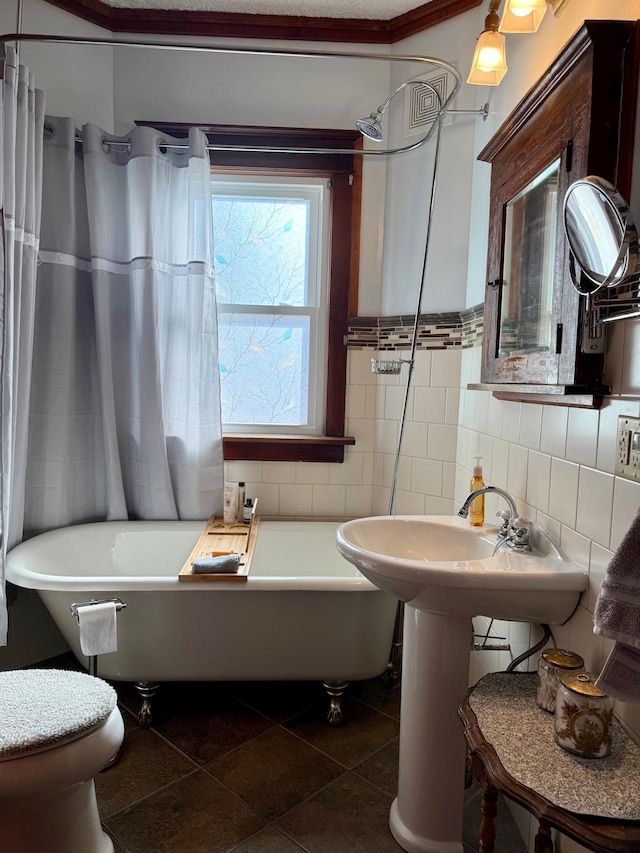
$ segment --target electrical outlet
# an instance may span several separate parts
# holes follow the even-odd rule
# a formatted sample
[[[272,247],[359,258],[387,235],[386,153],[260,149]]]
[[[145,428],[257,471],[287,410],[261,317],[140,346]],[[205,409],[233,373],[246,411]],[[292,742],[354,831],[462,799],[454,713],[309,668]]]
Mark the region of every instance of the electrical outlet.
[[[640,481],[640,419],[623,416],[619,416],[617,430],[617,444],[615,474],[633,480]]]

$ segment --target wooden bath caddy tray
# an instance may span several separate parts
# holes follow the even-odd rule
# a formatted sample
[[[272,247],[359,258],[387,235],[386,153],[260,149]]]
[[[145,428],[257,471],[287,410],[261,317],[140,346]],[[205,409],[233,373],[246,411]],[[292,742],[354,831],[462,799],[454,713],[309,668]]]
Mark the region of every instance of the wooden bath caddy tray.
[[[225,525],[221,516],[212,516],[207,522],[205,528],[179,574],[178,580],[186,582],[216,581],[229,582],[242,582],[247,581],[260,521],[260,517],[255,514],[256,500],[252,512],[250,524]],[[234,573],[193,573],[192,564],[195,559],[224,555],[238,553],[240,557],[238,571]]]

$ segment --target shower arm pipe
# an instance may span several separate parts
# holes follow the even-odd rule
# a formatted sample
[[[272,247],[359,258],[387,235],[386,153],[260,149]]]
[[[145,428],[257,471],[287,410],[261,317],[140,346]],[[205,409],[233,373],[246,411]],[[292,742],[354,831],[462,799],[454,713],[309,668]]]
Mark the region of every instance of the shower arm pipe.
[[[338,59],[342,58],[398,62],[414,62],[441,68],[453,76],[454,84],[451,91],[443,102],[439,97],[440,107],[438,118],[445,112],[458,93],[462,85],[462,78],[457,68],[449,62],[435,57],[412,55],[400,55],[363,52],[306,50],[251,47],[239,45],[233,46],[214,44],[175,42],[157,42],[132,39],[112,39],[62,35],[9,33],[0,35],[0,42],[25,42],[95,46],[147,48],[152,49],[229,54],[275,56],[298,58]],[[311,154],[337,154],[369,156],[384,156],[411,152],[429,141],[438,122],[436,118],[427,134],[409,145],[391,149],[345,149],[307,148],[303,149],[261,146],[209,145],[208,150],[266,153]],[[386,108],[390,99],[407,83],[401,83],[384,102]],[[187,146],[172,145],[167,147],[179,149]]]
[[[426,273],[436,190],[442,125],[444,115],[441,107],[435,126],[437,130],[432,177],[421,271],[420,283],[418,291],[410,353],[408,361],[408,370],[401,416],[397,447],[392,477],[388,514],[392,516],[395,495],[400,456],[410,389],[415,362],[415,353],[417,345],[420,312],[425,284]],[[439,94],[434,88],[430,87],[437,99],[441,101]]]
[[[16,26],[18,33],[21,33],[22,28],[23,12],[23,8],[24,0],[18,0],[16,12]]]
[[[22,33],[23,10],[24,4],[24,0],[18,0],[17,4],[16,13],[16,28],[18,33]],[[19,66],[20,49],[20,45],[16,43],[16,52],[17,62]]]

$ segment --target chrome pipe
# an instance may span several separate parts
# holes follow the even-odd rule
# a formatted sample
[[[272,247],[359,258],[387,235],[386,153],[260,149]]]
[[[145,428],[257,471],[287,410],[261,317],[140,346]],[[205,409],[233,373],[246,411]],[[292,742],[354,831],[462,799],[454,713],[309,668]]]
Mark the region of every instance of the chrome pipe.
[[[143,48],[248,55],[264,55],[309,58],[348,58],[397,62],[416,62],[436,65],[450,72],[456,80],[456,94],[462,84],[462,78],[459,71],[451,63],[436,57],[413,55],[389,54],[365,52],[272,48],[238,45],[234,46],[211,43],[159,41],[145,41],[138,39],[89,37],[31,33],[27,34],[15,33],[11,34],[0,34],[0,41],[22,41],[73,44],[119,47],[139,47]],[[454,96],[449,96],[444,103],[448,104]]]
[[[137,39],[105,38],[23,33],[0,34],[0,42],[24,42],[89,45],[115,47],[127,47],[229,54],[275,56],[306,58],[333,59],[347,58],[391,62],[415,62],[441,68],[451,74],[454,80],[452,90],[444,101],[439,97],[440,111],[446,110],[458,93],[462,85],[462,78],[457,68],[447,61],[434,57],[410,55],[391,55],[365,52],[305,50],[269,48],[198,43],[145,41]],[[299,154],[337,154],[367,156],[384,156],[411,152],[429,141],[438,123],[437,119],[425,136],[409,145],[391,149],[374,150],[332,149],[299,149],[293,148],[242,146],[209,146],[209,150]],[[403,83],[395,89],[389,99],[407,83]],[[185,149],[187,144],[175,147]]]
[[[17,4],[16,17],[16,25],[17,33],[22,33],[22,29],[23,11],[24,0],[18,0]]]
[[[361,157],[394,155],[411,152],[421,147],[430,140],[435,130],[438,119],[433,124],[427,134],[412,144],[402,147],[381,150],[373,149],[304,148],[268,146],[231,145],[213,144],[206,145],[207,151],[225,151],[259,153],[277,153],[301,155],[327,154],[357,156]],[[126,141],[105,139],[104,144],[108,147],[121,147],[128,148],[130,144]],[[189,146],[185,143],[169,143],[162,146],[169,150],[187,150]],[[83,142],[81,135],[76,135],[75,141],[79,143]]]
[[[16,13],[16,27],[17,33],[22,33],[23,11],[24,0],[18,0],[17,4]],[[20,44],[16,42],[16,61],[19,68],[20,62]]]
[[[425,282],[434,206],[437,181],[437,175],[443,116],[443,104],[438,93],[435,88],[430,87],[441,105],[436,123],[437,127],[436,141],[426,231],[422,262],[421,276],[417,299],[410,353],[408,361],[408,372],[401,417],[397,448],[393,471],[388,514],[392,516],[396,489],[400,455],[410,388],[414,366],[417,343],[420,314]]]
[[[399,464],[410,387],[415,361],[420,313],[424,289],[433,215],[434,209],[442,125],[444,115],[443,104],[438,92],[434,88],[430,87],[438,100],[440,107],[437,122],[437,130],[428,213],[420,282],[418,292],[410,353],[408,361],[409,365],[402,410],[396,454],[393,471],[388,513],[392,516],[396,489]],[[405,606],[403,601],[398,601],[391,654],[391,658],[388,669],[391,681],[395,680],[399,683],[401,676],[403,649],[404,617]]]

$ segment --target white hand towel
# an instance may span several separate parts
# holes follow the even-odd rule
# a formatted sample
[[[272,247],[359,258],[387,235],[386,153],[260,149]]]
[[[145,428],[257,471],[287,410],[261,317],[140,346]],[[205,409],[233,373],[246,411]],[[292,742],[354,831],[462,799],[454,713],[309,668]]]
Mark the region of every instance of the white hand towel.
[[[77,608],[81,649],[84,655],[89,656],[98,655],[117,651],[117,640],[116,607],[114,602],[102,602],[96,604],[81,606]]]

